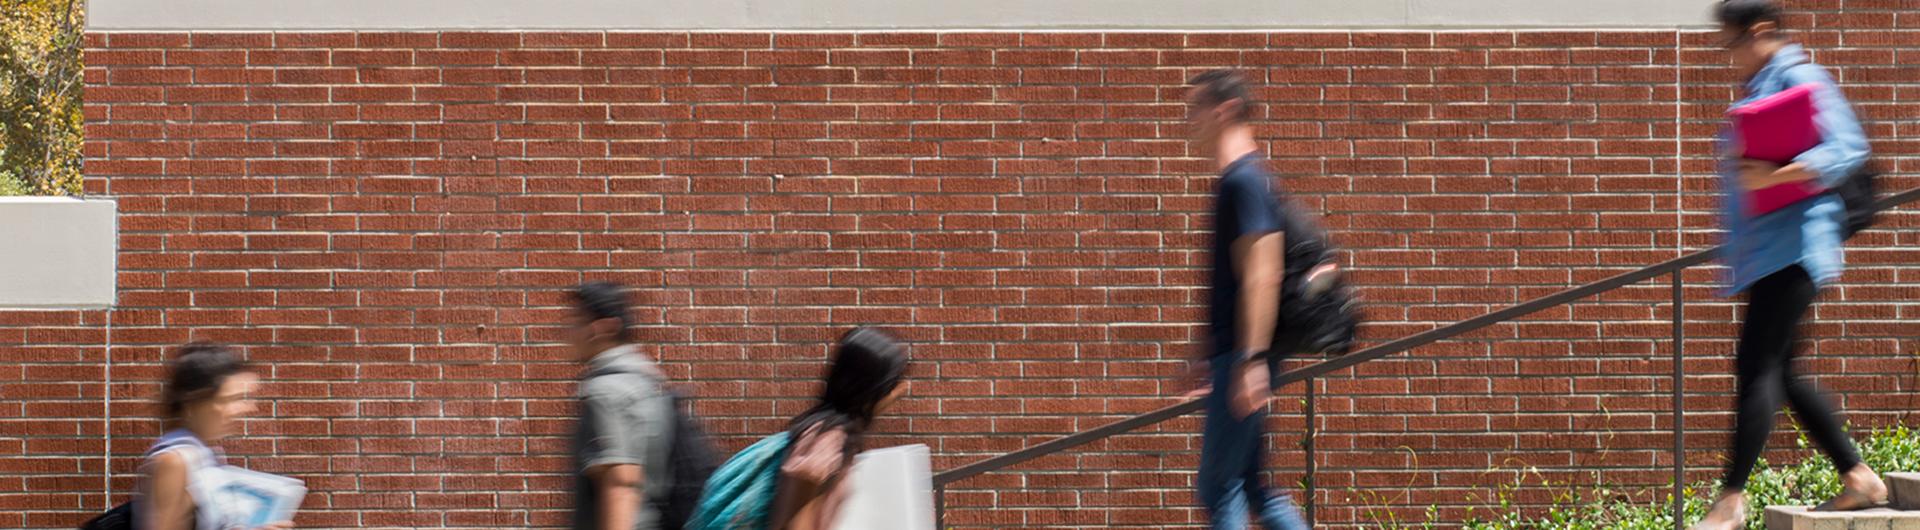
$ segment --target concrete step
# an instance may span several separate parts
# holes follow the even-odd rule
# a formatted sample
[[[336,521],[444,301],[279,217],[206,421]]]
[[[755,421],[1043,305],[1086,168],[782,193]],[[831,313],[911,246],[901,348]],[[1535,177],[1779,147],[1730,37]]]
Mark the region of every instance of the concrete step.
[[[1887,473],[1883,477],[1890,487],[1892,507],[1901,510],[1920,510],[1920,473]]]
[[[1920,530],[1920,512],[1879,509],[1848,512],[1812,512],[1810,507],[1776,507],[1768,507],[1765,517],[1767,530]]]

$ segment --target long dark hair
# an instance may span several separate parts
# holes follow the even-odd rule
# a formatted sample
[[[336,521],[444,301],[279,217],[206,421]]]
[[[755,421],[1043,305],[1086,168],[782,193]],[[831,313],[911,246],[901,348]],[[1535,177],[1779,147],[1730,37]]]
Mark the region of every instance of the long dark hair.
[[[216,396],[227,379],[234,375],[250,371],[249,367],[230,349],[223,345],[200,342],[184,345],[168,364],[167,377],[161,395],[160,403],[163,422],[169,428],[178,427],[186,408],[193,404]]]
[[[861,327],[847,332],[838,342],[821,392],[815,405],[795,418],[789,428],[789,433],[796,437],[813,428],[843,428],[847,434],[847,452],[854,452],[861,447],[861,437],[873,422],[877,406],[898,387],[906,372],[908,360],[904,347],[893,337],[880,329]]]

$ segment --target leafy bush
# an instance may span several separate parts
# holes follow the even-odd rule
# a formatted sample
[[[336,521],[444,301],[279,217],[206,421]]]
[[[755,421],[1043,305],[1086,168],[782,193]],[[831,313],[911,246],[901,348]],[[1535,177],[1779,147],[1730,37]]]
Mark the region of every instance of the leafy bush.
[[[1766,506],[1816,505],[1840,493],[1841,489],[1837,474],[1829,462],[1822,456],[1816,454],[1794,465],[1777,469],[1761,468],[1749,482],[1748,496],[1751,507],[1751,524],[1759,528],[1761,513]],[[1882,473],[1920,470],[1920,431],[1901,426],[1875,432],[1860,444],[1861,457],[1868,466]],[[1802,436],[1797,444],[1803,450],[1809,448],[1809,442]]]
[[[81,55],[84,3],[77,0],[0,0],[0,195],[69,195],[81,192],[81,167],[83,66]]]
[[[1672,518],[1671,495],[1631,494],[1602,486],[1579,492],[1569,490],[1558,493],[1552,505],[1543,508],[1523,509],[1513,501],[1515,491],[1531,485],[1524,480],[1500,487],[1494,507],[1470,512],[1471,519],[1461,527],[1470,530],[1671,530],[1676,527]],[[1795,464],[1773,469],[1763,459],[1748,483],[1749,527],[1761,529],[1766,506],[1796,506],[1815,505],[1841,492],[1837,474],[1823,455],[1813,452]],[[1875,431],[1858,445],[1865,463],[1881,473],[1920,470],[1920,430],[1899,426]],[[1691,524],[1706,514],[1710,498],[1718,491],[1717,481],[1692,484],[1686,491],[1685,520]],[[1442,525],[1435,517],[1437,510],[1429,508],[1427,521],[1415,522],[1375,519],[1376,525],[1389,530],[1428,530]],[[1801,435],[1797,444],[1803,451],[1809,448],[1809,442]],[[1553,488],[1553,484],[1532,485]]]

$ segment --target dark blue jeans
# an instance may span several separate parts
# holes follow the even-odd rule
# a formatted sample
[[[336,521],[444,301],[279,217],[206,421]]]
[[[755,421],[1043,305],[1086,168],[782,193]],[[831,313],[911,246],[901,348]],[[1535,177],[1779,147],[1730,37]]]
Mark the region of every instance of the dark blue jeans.
[[[1263,479],[1265,449],[1264,430],[1265,410],[1258,411],[1245,418],[1235,418],[1229,405],[1231,387],[1234,383],[1238,354],[1216,356],[1211,360],[1212,390],[1206,398],[1206,415],[1200,466],[1197,478],[1200,499],[1209,512],[1212,528],[1216,530],[1240,530],[1248,527],[1249,506],[1258,511],[1255,515],[1266,530],[1309,530],[1308,526],[1289,496],[1268,491]],[[1276,362],[1268,361],[1270,371]]]

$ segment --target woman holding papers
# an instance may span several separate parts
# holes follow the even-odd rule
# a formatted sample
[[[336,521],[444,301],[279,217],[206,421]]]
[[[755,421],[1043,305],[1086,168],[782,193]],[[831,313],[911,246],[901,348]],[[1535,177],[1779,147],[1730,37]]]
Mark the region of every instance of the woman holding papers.
[[[215,506],[215,499],[239,499],[260,504],[266,511],[254,510],[250,513],[272,513],[272,490],[261,496],[231,496],[235,488],[209,487],[214,475],[225,474],[222,453],[208,445],[237,432],[240,420],[256,410],[250,398],[259,378],[226,347],[208,344],[195,344],[184,347],[170,364],[161,399],[165,433],[147,453],[133,507],[138,527],[147,530],[228,530],[234,528],[291,528],[290,522],[273,520],[255,522],[246,515],[236,516],[232,506]],[[253,494],[261,489],[247,488],[242,493]]]
[[[1716,9],[1723,43],[1744,82],[1743,98],[1730,113],[1734,121],[1722,140],[1728,251],[1723,257],[1731,272],[1729,294],[1744,293],[1747,303],[1737,351],[1738,408],[1730,458],[1719,496],[1695,530],[1736,530],[1746,524],[1745,484],[1775,424],[1775,414],[1783,400],[1796,412],[1808,436],[1826,453],[1840,473],[1845,493],[1820,507],[1829,510],[1857,510],[1886,502],[1888,489],[1875,472],[1863,465],[1840,417],[1816,387],[1793,370],[1792,359],[1798,328],[1820,287],[1841,275],[1844,206],[1830,191],[1852,176],[1865,162],[1870,151],[1857,118],[1827,72],[1809,62],[1807,52],[1782,36],[1782,8],[1771,0],[1723,0]]]
[[[781,469],[768,529],[808,530],[832,528],[834,519],[847,495],[845,478],[855,456],[865,449],[863,435],[876,417],[898,399],[903,390],[900,384],[907,369],[907,357],[902,346],[893,338],[874,328],[857,328],[846,334],[837,347],[821,393],[815,406],[795,418],[788,431],[794,440]]]

